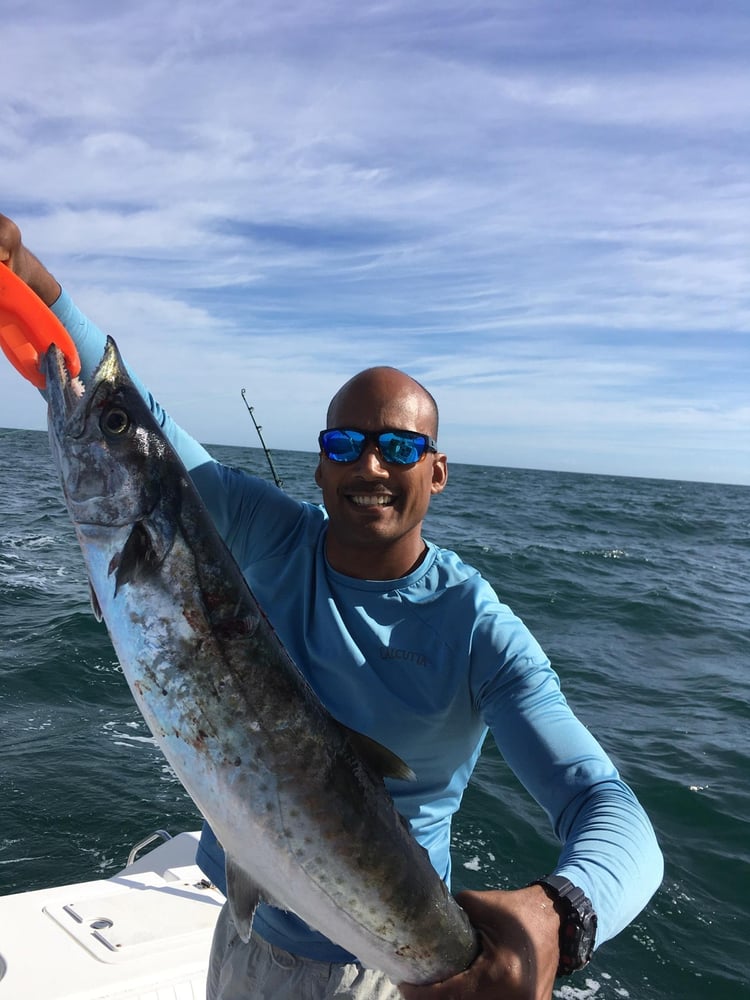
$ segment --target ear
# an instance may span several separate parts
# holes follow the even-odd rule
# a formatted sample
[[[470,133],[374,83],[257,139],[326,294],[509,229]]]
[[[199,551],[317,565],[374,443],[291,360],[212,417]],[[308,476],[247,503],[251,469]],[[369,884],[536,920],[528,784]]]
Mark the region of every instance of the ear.
[[[431,494],[437,494],[442,492],[447,484],[448,476],[447,455],[440,453],[436,453],[433,457],[432,477],[431,488]]]
[[[322,488],[322,477],[321,460],[320,457],[314,473],[314,478],[316,483],[318,487]]]

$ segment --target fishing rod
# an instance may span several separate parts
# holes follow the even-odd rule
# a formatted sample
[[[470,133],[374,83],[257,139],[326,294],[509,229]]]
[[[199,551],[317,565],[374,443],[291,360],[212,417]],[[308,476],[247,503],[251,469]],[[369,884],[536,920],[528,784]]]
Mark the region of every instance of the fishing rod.
[[[257,422],[254,415],[254,407],[249,405],[246,398],[246,391],[244,387],[241,391],[242,397],[254,425],[270,468],[275,483],[278,488],[283,488],[283,482],[278,475],[274,466],[271,454],[265,443],[261,432],[263,428]]]

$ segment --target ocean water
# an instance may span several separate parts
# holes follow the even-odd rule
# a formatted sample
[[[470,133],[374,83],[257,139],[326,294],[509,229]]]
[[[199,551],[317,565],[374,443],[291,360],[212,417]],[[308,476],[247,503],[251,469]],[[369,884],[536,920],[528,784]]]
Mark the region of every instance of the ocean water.
[[[599,950],[591,967],[554,991],[559,1000],[750,1000],[750,488],[452,465],[449,489],[433,503],[425,534],[477,566],[532,630],[553,660],[571,704],[609,752],[652,816],[666,859],[664,885],[634,924]],[[199,816],[156,748],[128,692],[103,627],[92,617],[83,565],[42,433],[0,429],[0,894],[106,876],[123,866],[131,845],[160,826],[174,833],[199,827]],[[455,880],[466,887],[517,887],[551,868],[557,849],[544,815],[516,781],[489,740],[454,827]],[[312,453],[275,452],[274,461],[290,494],[317,501]],[[269,477],[261,450],[215,447],[215,457]]]

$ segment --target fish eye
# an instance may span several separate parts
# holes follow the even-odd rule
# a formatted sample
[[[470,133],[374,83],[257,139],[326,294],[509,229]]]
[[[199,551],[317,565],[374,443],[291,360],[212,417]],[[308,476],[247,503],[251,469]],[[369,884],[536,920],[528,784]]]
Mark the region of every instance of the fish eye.
[[[124,409],[117,407],[111,407],[104,412],[100,418],[100,427],[103,433],[109,437],[116,437],[121,435],[127,431],[130,425],[130,419],[128,414]]]

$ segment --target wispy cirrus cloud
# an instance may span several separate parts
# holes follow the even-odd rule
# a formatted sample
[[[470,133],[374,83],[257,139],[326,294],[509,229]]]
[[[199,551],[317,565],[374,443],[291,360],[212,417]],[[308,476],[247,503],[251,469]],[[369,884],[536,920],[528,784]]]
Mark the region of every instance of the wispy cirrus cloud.
[[[299,2],[131,3],[110,9],[81,0],[67,0],[48,11],[31,1],[3,17],[5,87],[0,98],[3,211],[20,221],[28,241],[101,327],[116,336],[141,376],[181,421],[203,440],[244,444],[248,435],[238,427],[239,385],[251,384],[276,447],[311,448],[329,395],[356,369],[375,362],[399,364],[434,388],[443,409],[443,444],[455,460],[750,482],[750,422],[745,404],[750,310],[747,275],[750,178],[746,110],[750,96],[750,15],[739,1],[714,4],[710,19],[677,3],[553,4],[512,0],[492,4]],[[1,374],[0,425],[42,426],[36,396],[7,368]]]

